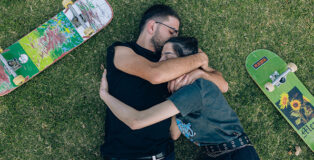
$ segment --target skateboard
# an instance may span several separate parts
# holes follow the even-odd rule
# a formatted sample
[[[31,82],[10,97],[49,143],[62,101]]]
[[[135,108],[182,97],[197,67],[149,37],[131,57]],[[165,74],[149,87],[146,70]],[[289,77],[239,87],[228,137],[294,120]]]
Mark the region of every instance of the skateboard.
[[[0,96],[6,95],[26,82],[60,59],[77,47],[85,42],[110,23],[113,17],[113,11],[107,0],[78,0],[73,3],[71,0],[63,0],[62,3],[65,9],[43,24],[25,36],[15,43],[3,50],[0,48]]]
[[[250,76],[273,104],[275,107],[288,122],[303,140],[309,147],[313,152],[314,148],[314,111],[313,104],[314,100],[313,96],[302,83],[297,77],[294,72],[297,70],[297,66],[292,63],[288,63],[288,64],[277,55],[269,50],[261,49],[251,52],[246,59],[246,68]]]

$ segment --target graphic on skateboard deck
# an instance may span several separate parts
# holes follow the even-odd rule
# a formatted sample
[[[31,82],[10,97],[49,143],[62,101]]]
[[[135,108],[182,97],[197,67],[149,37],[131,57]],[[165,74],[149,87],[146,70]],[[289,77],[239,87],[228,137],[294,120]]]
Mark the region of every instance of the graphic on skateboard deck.
[[[268,98],[274,105],[275,107],[288,122],[304,141],[308,145],[313,152],[314,149],[314,103],[313,105],[314,100],[313,96],[302,83],[293,72],[295,72],[297,69],[296,65],[292,63],[286,64],[279,56],[272,52],[264,49],[260,49],[252,52],[248,56],[246,60],[246,68],[249,74],[255,82]]]
[[[113,17],[113,12],[111,7],[106,0],[78,0],[73,3],[71,0],[63,0],[63,4],[65,9],[49,20],[4,50],[0,50],[0,96],[6,95],[51,65],[77,47],[82,44],[110,23]]]

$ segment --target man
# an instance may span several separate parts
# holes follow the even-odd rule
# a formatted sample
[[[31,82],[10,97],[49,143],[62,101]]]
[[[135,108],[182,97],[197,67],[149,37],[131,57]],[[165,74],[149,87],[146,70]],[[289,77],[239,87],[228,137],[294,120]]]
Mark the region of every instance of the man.
[[[131,42],[125,43],[117,42],[108,48],[107,53],[107,76],[109,88],[109,93],[128,105],[132,106],[138,110],[143,110],[148,108],[165,100],[169,95],[166,82],[174,79],[200,67],[207,68],[208,64],[208,59],[205,53],[201,52],[197,54],[181,58],[173,59],[166,61],[158,62],[161,56],[160,51],[165,41],[174,36],[178,35],[180,19],[176,12],[169,7],[164,5],[155,5],[148,9],[144,14],[140,23],[140,35],[136,42]],[[169,128],[170,130],[171,119],[168,119],[154,125],[138,130],[132,130],[122,122],[116,118],[109,109],[106,111],[105,134],[105,142],[100,149],[106,159],[114,160],[121,159],[174,159],[174,144],[170,137]],[[176,88],[173,83],[169,88]]]

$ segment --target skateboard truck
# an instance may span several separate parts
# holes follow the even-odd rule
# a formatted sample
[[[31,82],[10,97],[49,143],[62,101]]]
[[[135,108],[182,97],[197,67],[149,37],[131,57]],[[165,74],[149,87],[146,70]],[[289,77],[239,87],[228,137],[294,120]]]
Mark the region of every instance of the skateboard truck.
[[[271,81],[272,79],[272,83],[269,82],[265,84],[265,89],[269,91],[270,92],[274,91],[275,88],[273,87],[275,86],[279,87],[282,84],[286,82],[286,76],[287,76],[289,72],[295,72],[297,70],[297,66],[293,63],[289,63],[287,66],[287,70],[284,73],[280,74],[276,71],[272,74],[270,76]]]
[[[87,36],[91,36],[94,32],[95,31],[91,28],[93,27],[87,27],[87,26],[84,21],[81,17],[75,10],[72,6],[73,4],[74,3],[70,0],[63,0],[62,3],[65,8],[69,8],[74,15],[79,21],[79,23],[83,26],[84,30],[84,34]]]
[[[7,60],[3,57],[1,53],[4,51],[0,48],[0,59],[4,65],[5,71],[6,69],[9,73],[10,74],[14,77],[13,81],[15,85],[20,85],[25,82],[25,78],[21,75],[17,75],[10,65],[8,64]]]

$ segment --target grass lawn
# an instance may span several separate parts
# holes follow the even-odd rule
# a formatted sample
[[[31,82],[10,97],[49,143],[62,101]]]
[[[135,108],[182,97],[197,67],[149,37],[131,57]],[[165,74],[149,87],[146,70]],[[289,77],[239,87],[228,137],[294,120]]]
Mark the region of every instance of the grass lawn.
[[[153,0],[149,1],[141,0],[132,1],[128,0],[108,0],[114,10],[114,17],[111,23],[94,37],[46,70],[16,90],[0,99],[0,160],[23,159],[100,159],[100,146],[103,142],[105,111],[106,107],[97,94],[102,71],[101,66],[105,61],[107,47],[115,41],[126,41],[135,40],[138,35],[138,26],[142,12],[153,4],[162,3],[172,6],[182,18],[181,35],[194,36],[200,40],[200,47],[210,56],[210,65],[222,72],[230,87],[225,96],[238,115],[246,132],[249,136],[262,160],[286,160],[290,159],[303,160],[314,159],[313,153],[284,119],[249,76],[245,68],[245,57],[254,50],[264,48],[276,53],[287,62],[294,62],[300,69],[295,73],[312,94],[314,90],[313,71],[314,54],[313,39],[313,1],[309,0],[274,0],[270,1],[250,0],[171,0]],[[0,45],[5,49],[62,10],[61,0],[0,0]],[[178,160],[189,160],[197,159],[198,148],[182,136],[176,143],[176,155]],[[299,145],[303,152],[298,156],[287,154],[293,147]]]

